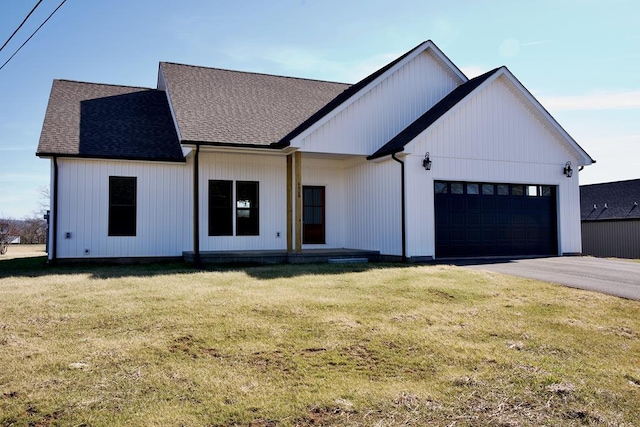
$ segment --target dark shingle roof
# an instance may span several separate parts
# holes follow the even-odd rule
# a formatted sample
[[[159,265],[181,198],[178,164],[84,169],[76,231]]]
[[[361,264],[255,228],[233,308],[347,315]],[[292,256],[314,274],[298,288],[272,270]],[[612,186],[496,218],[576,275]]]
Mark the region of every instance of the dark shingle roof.
[[[277,142],[350,86],[347,84],[227,70],[192,66],[163,62],[161,68],[183,142],[195,142],[217,144],[266,146]]]
[[[588,221],[623,219],[640,219],[640,179],[630,180],[580,186],[581,206],[581,219]]]
[[[184,161],[184,159],[172,119],[165,93],[154,89],[98,84],[61,80],[54,80],[37,152],[38,156],[60,155],[93,158],[114,158],[171,161]]]
[[[468,95],[471,93],[480,85],[500,69],[499,67],[484,74],[474,78],[460,85],[407,127],[374,153],[367,159],[374,159],[397,153],[402,151],[405,145],[409,143]]]

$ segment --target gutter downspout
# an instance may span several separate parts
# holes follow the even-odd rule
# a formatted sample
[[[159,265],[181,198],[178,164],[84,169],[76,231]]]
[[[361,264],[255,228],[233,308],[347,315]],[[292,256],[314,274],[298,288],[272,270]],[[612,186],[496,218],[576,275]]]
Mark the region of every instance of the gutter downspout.
[[[406,221],[405,217],[406,209],[405,184],[405,163],[397,158],[395,155],[397,153],[393,153],[391,156],[396,162],[400,163],[401,167],[401,211],[402,219],[401,217],[402,249],[402,262],[407,262],[406,249]]]
[[[58,241],[57,237],[58,231],[57,222],[58,212],[58,168],[57,157],[53,155],[53,207],[52,205],[53,214],[52,235],[51,256],[50,263],[56,263],[57,259],[57,251]]]
[[[196,143],[196,150],[194,156],[193,181],[193,236],[194,264],[197,268],[201,266],[199,237],[199,151],[200,145]]]

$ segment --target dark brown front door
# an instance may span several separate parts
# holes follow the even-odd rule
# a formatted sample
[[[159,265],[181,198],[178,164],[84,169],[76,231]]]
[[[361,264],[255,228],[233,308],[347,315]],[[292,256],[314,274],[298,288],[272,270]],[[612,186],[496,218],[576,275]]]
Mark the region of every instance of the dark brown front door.
[[[325,244],[325,187],[321,186],[303,186],[303,244]]]

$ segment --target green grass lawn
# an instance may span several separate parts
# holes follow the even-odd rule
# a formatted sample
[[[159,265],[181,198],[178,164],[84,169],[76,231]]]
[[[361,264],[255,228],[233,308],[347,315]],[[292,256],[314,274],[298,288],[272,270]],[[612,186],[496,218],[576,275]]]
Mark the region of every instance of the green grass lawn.
[[[446,266],[360,265],[294,265],[196,270],[180,265],[94,266],[45,267],[43,258],[0,261],[0,426],[24,425],[291,426],[358,426],[597,425],[626,426],[640,425],[640,303],[534,281]]]

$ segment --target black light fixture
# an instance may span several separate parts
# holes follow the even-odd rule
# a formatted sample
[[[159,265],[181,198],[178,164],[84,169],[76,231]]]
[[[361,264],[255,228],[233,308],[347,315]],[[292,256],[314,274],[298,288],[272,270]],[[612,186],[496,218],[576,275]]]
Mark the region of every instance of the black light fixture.
[[[429,152],[426,152],[425,156],[422,163],[425,170],[431,170],[432,162],[429,156]]]
[[[564,174],[567,178],[571,178],[573,173],[573,169],[571,167],[571,162],[569,161],[567,161],[564,168],[563,172]]]

